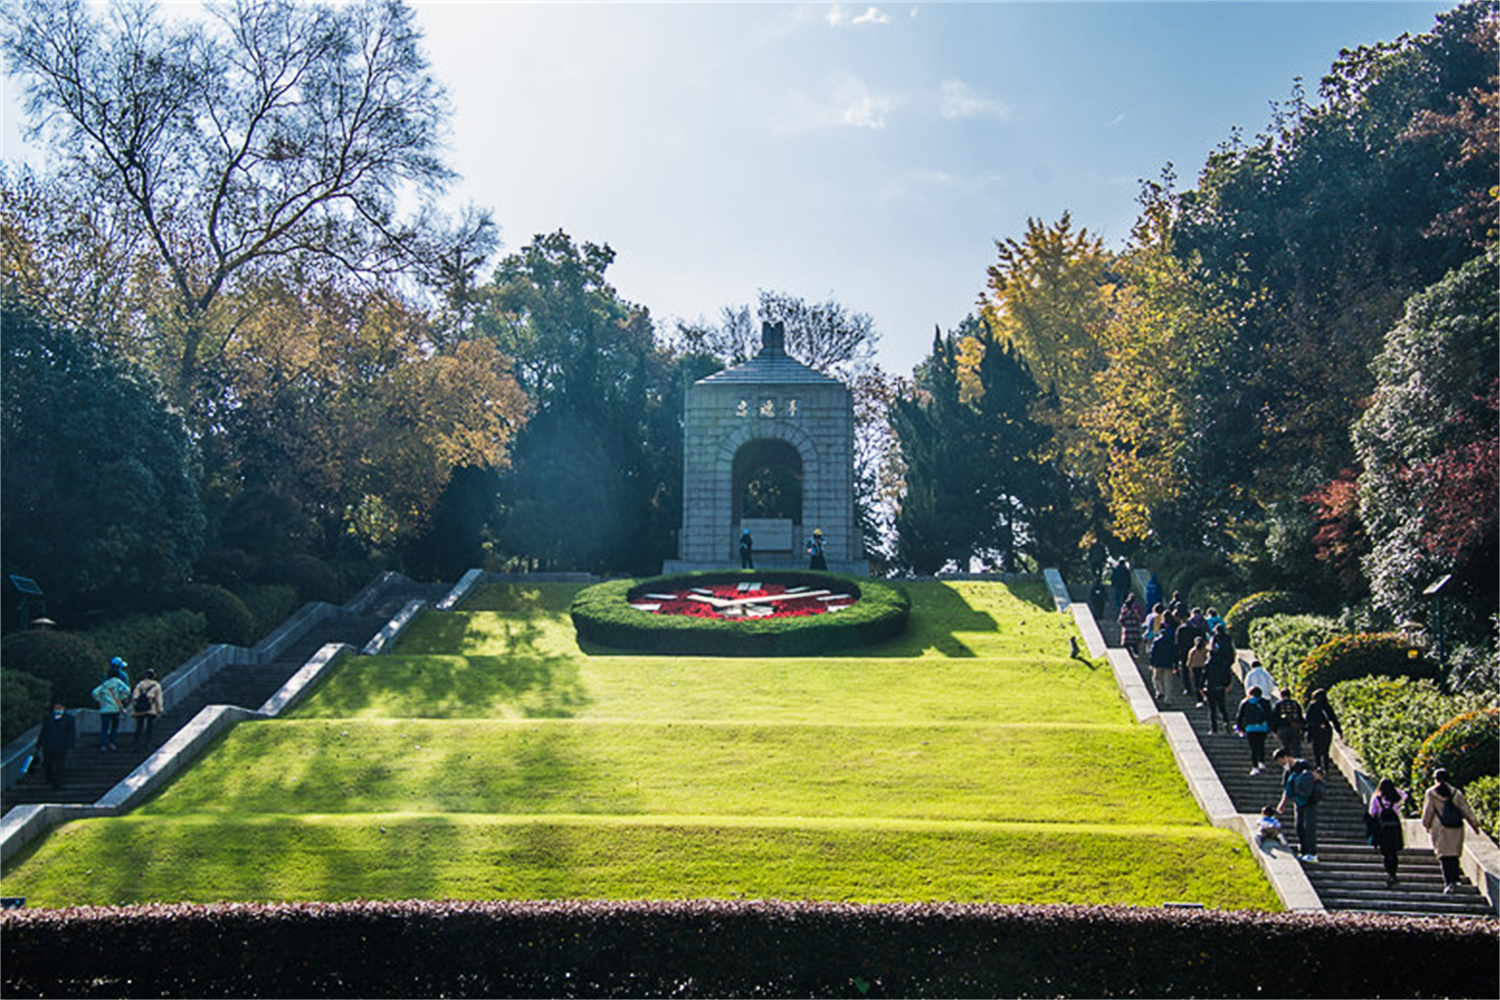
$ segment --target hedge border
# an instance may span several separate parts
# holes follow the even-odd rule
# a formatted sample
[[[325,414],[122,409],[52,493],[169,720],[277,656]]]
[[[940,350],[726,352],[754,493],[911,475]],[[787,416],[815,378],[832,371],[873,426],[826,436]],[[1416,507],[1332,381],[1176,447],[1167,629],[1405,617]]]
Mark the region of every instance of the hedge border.
[[[1059,905],[887,904],[751,901],[588,902],[409,902],[175,905],[0,912],[0,985],[7,996],[580,996],[1115,997],[1318,996],[1409,997],[1498,995],[1500,970],[1494,960],[1500,929],[1494,921],[1356,914],[1314,914]],[[1273,960],[1236,962],[1243,955],[1273,956]]]
[[[636,653],[720,656],[794,656],[822,654],[858,649],[897,637],[904,631],[910,615],[910,599],[903,588],[866,579],[812,571],[767,570],[763,571],[707,571],[608,581],[580,590],[570,609],[579,640]],[[733,621],[647,614],[629,607],[629,598],[644,591],[749,580],[772,581],[790,585],[839,586],[859,595],[858,603],[834,614]]]

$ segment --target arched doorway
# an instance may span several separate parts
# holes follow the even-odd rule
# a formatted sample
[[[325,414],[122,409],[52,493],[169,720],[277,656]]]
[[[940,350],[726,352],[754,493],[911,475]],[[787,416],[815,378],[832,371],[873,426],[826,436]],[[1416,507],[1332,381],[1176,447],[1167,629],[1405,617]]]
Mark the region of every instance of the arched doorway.
[[[786,441],[771,439],[756,439],[743,444],[735,455],[732,474],[733,520],[738,523],[748,519],[778,519],[800,524],[802,517],[802,459],[797,449]]]

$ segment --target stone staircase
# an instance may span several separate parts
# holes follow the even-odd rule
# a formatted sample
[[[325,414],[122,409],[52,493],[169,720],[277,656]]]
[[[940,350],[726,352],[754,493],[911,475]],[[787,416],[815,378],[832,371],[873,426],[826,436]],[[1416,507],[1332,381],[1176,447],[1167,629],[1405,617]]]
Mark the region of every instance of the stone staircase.
[[[95,733],[80,734],[78,744],[67,757],[65,781],[55,790],[46,783],[39,766],[27,777],[0,792],[0,814],[17,805],[40,803],[93,804],[144,761],[149,754],[194,717],[207,704],[228,704],[256,711],[321,648],[328,643],[347,643],[361,649],[409,600],[422,599],[434,604],[451,590],[450,584],[423,584],[400,580],[387,585],[366,613],[358,614],[343,610],[314,625],[273,662],[257,665],[229,665],[158,718],[150,746],[133,746],[133,720],[124,718],[117,740],[118,751],[100,752]]]
[[[1475,886],[1464,884],[1452,894],[1445,894],[1438,861],[1429,849],[1406,848],[1399,856],[1398,886],[1388,888],[1381,855],[1365,842],[1364,801],[1339,771],[1326,776],[1327,791],[1317,813],[1317,863],[1301,863],[1304,871],[1326,909],[1411,915],[1476,917],[1494,917],[1494,907]],[[1281,794],[1280,769],[1273,764],[1257,776],[1249,775],[1250,752],[1244,739],[1220,728],[1217,734],[1209,732],[1209,709],[1196,707],[1196,699],[1181,698],[1175,689],[1172,705],[1158,707],[1185,715],[1238,813],[1259,815],[1264,806],[1277,804]],[[1119,647],[1119,627],[1108,611],[1098,624],[1108,646]],[[1299,853],[1292,807],[1280,817],[1290,846]],[[1231,713],[1245,694],[1236,680],[1225,699]],[[1135,658],[1150,691],[1150,671],[1144,657]],[[1279,746],[1274,736],[1268,740],[1267,757]]]

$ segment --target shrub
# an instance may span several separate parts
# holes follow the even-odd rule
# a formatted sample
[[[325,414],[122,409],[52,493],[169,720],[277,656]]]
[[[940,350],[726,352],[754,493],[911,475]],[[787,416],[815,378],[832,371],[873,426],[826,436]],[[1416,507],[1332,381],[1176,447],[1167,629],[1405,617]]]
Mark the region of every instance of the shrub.
[[[1463,789],[1465,797],[1480,819],[1482,828],[1491,839],[1500,841],[1500,777],[1493,775],[1485,775],[1473,780]]]
[[[27,730],[41,721],[43,716],[51,707],[51,682],[17,670],[0,669],[0,745],[9,744]]]
[[[176,599],[183,607],[202,614],[206,620],[206,640],[210,643],[223,643],[240,646],[250,646],[257,638],[255,618],[240,598],[224,588],[216,585],[199,583],[186,586],[177,593]]]
[[[256,636],[263,636],[268,634],[293,614],[300,606],[296,589],[287,584],[243,584],[235,589],[234,593],[242,600],[254,618]]]
[[[1313,609],[1313,602],[1307,595],[1293,591],[1263,591],[1252,594],[1237,601],[1224,616],[1226,624],[1236,644],[1242,646],[1249,645],[1249,624],[1256,619],[1276,615],[1303,614]]]
[[[0,643],[0,660],[8,670],[20,671],[51,683],[52,697],[73,708],[96,706],[90,694],[103,678],[107,660],[93,643],[82,634],[40,629],[30,629],[6,635]]]
[[[755,579],[793,585],[827,586],[831,581],[861,596],[851,608],[831,614],[735,621],[644,613],[628,606],[632,593],[743,580],[746,575],[721,571],[657,577],[644,580],[614,580],[586,588],[576,596],[570,612],[580,639],[630,651],[669,654],[724,656],[762,655],[781,656],[808,655],[863,647],[895,637],[905,629],[911,601],[901,588],[867,580],[810,572],[786,571],[755,572]]]
[[[312,555],[300,554],[286,557],[267,566],[260,575],[258,582],[289,585],[296,589],[300,603],[315,601],[337,604],[342,600],[342,586],[338,575],[326,562]]]
[[[163,614],[151,616],[143,615],[132,616],[88,631],[86,635],[107,657],[120,656],[129,663],[131,680],[139,679],[142,671],[148,667],[155,670],[159,678],[164,677],[187,659],[203,648],[207,641],[206,615],[196,611],[180,609]]]
[[[1338,682],[1373,676],[1401,676],[1420,677],[1433,676],[1435,671],[1431,662],[1413,653],[1417,652],[1402,636],[1395,634],[1363,634],[1339,636],[1317,647],[1300,662],[1292,679],[1292,686],[1298,697],[1305,700],[1317,688],[1331,689]]]
[[[11,910],[0,912],[0,986],[6,996],[561,996],[1040,997],[1225,996],[1495,996],[1500,985],[1495,922],[1346,913],[1319,914],[1089,906],[885,905],[771,901],[567,902],[460,901],[186,905]],[[1274,960],[1245,962],[1226,973],[1225,944]],[[1145,960],[1168,951],[1179,960]]]
[[[1462,713],[1448,721],[1429,737],[1420,748],[1413,765],[1415,773],[1426,778],[1438,767],[1448,768],[1452,782],[1463,787],[1475,779],[1500,774],[1500,708],[1491,707]]]
[[[1257,657],[1276,679],[1279,685],[1290,685],[1297,675],[1297,669],[1302,660],[1315,649],[1341,634],[1337,622],[1329,618],[1310,615],[1272,615],[1252,620],[1248,632],[1251,647]]]
[[[1444,695],[1431,680],[1414,680],[1409,678],[1367,677],[1336,684],[1329,692],[1329,698],[1342,724],[1344,738],[1377,777],[1389,777],[1405,789],[1416,789],[1425,785],[1427,775],[1421,773],[1413,774],[1412,765],[1424,741],[1455,714],[1484,706],[1483,695]]]

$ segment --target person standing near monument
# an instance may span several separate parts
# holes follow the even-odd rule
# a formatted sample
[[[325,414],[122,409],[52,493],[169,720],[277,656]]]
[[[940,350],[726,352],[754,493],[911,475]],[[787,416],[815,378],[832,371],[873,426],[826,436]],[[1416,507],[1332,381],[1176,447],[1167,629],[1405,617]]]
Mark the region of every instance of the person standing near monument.
[[[821,529],[815,529],[806,545],[806,551],[810,558],[810,569],[826,571],[828,567],[824,551],[824,538]]]
[[[753,569],[753,539],[750,531],[747,527],[742,532],[739,543],[739,551],[742,569]]]

